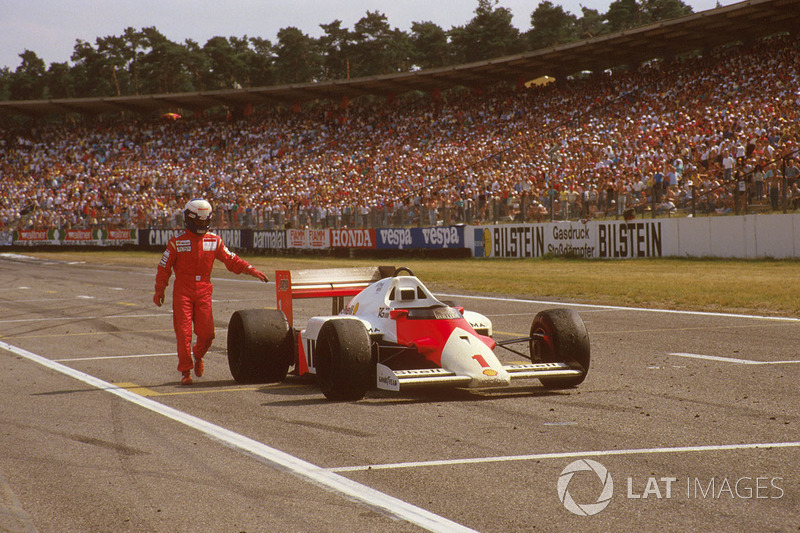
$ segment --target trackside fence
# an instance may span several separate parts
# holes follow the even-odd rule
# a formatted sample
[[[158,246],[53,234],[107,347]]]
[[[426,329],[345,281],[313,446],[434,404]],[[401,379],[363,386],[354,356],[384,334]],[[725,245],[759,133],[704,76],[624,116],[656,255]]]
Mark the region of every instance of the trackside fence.
[[[416,227],[317,229],[214,229],[231,249],[256,253],[355,251],[371,252],[414,251],[436,255],[444,251],[484,258],[535,258],[549,255],[608,259],[657,257],[800,258],[800,214],[778,214],[774,215],[741,215],[712,217],[636,218],[631,219],[466,225],[443,225]],[[98,228],[0,231],[0,253],[21,250],[32,247],[57,249],[78,246],[82,248],[160,250],[181,229],[127,229]]]

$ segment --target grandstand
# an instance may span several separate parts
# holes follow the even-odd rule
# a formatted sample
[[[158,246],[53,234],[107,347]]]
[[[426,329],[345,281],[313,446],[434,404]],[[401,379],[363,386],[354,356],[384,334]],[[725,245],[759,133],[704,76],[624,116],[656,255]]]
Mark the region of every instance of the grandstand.
[[[217,206],[219,227],[364,227],[655,215],[690,211],[720,214],[755,210],[790,210],[800,203],[797,176],[798,115],[800,111],[800,47],[798,27],[800,0],[750,1],[599,39],[458,68],[312,85],[141,97],[0,103],[0,113],[39,116],[69,113],[93,115],[123,109],[149,115],[177,106],[188,110],[280,102],[291,105],[270,106],[240,120],[212,120],[200,116],[173,122],[150,120],[87,120],[76,126],[43,122],[23,130],[3,131],[0,226],[9,228],[118,227],[171,227],[179,224],[182,205],[189,197],[204,196]],[[560,77],[556,85],[523,89],[519,82],[546,73]],[[355,98],[355,94],[403,94],[408,97],[389,100]],[[435,98],[418,93],[439,87],[452,89]],[[564,75],[590,69],[591,77],[568,79]],[[299,111],[289,103],[305,99],[309,103]],[[339,103],[344,96],[354,96],[346,108]],[[484,86],[482,91],[457,89]]]
[[[429,92],[463,86],[468,87],[482,86],[500,81],[511,83],[535,79],[546,75],[558,78],[583,71],[601,71],[622,66],[632,66],[656,58],[670,58],[697,51],[706,51],[734,42],[750,43],[763,37],[783,32],[796,34],[800,29],[800,0],[749,0],[728,6],[579,42],[508,57],[453,67],[329,82],[192,93],[100,98],[54,99],[43,101],[0,101],[0,117],[18,115],[41,117],[54,114],[76,113],[90,115],[121,111],[148,114],[160,114],[167,110],[180,109],[194,111],[225,105],[232,108],[263,104],[286,105],[322,99],[339,101],[343,98],[353,99],[365,95],[389,96],[411,91]]]

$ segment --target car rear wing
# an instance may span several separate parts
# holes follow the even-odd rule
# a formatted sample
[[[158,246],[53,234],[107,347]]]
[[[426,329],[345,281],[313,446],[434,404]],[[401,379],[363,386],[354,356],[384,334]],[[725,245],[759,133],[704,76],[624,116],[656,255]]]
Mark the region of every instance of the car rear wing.
[[[290,326],[294,325],[292,303],[294,299],[315,298],[332,298],[332,314],[338,314],[343,308],[345,304],[345,298],[355,296],[371,283],[393,275],[395,271],[394,266],[379,266],[375,267],[364,267],[300,270],[279,270],[275,272],[277,308],[284,313]]]

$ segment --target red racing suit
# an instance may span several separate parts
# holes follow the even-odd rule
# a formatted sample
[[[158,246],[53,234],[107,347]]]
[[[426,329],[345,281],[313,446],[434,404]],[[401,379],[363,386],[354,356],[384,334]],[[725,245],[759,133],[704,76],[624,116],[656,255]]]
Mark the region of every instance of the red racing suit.
[[[264,276],[246,261],[230,251],[223,242],[220,236],[210,232],[200,236],[188,230],[170,239],[158,265],[156,277],[154,302],[160,306],[159,299],[163,303],[163,296],[173,270],[175,274],[175,281],[173,289],[173,324],[177,341],[178,363],[177,371],[186,372],[193,368],[192,353],[196,359],[202,358],[210,347],[215,336],[211,301],[213,288],[210,278],[215,258],[222,261],[228,270],[236,274],[247,273],[266,281]],[[197,340],[193,348],[191,347],[193,325]]]

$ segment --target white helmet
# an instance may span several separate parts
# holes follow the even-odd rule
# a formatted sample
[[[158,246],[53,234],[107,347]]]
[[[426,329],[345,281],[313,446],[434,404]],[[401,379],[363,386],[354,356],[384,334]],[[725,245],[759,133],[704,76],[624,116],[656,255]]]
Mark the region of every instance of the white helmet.
[[[184,211],[184,221],[186,229],[199,235],[205,234],[208,230],[211,223],[212,212],[212,208],[209,202],[203,199],[192,199],[186,205]]]

